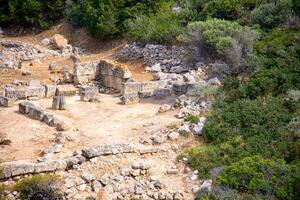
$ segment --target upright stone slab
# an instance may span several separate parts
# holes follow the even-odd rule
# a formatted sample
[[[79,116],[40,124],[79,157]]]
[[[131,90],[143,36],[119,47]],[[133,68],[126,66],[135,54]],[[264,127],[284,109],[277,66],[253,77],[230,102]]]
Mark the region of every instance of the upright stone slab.
[[[4,97],[3,100],[3,106],[6,107],[12,107],[14,104],[15,100],[7,97]]]
[[[60,98],[60,96],[54,96],[53,98],[52,105],[52,109],[55,110],[59,110]]]
[[[59,110],[65,110],[66,108],[66,100],[64,96],[60,96],[59,106]]]
[[[56,86],[54,85],[45,85],[45,96],[46,98],[50,98],[54,96],[55,96],[56,88]]]
[[[52,105],[52,109],[55,110],[65,110],[66,108],[66,101],[64,96],[54,96],[53,98]]]

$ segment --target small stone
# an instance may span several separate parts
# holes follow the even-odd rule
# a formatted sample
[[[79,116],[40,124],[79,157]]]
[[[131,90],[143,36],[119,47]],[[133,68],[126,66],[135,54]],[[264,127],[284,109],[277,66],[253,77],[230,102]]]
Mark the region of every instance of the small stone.
[[[130,169],[129,168],[125,168],[121,170],[120,174],[123,176],[129,176],[130,174]]]
[[[49,38],[46,38],[42,40],[41,41],[40,43],[45,46],[46,46],[50,45],[51,41]]]
[[[171,108],[171,105],[165,104],[161,106],[158,111],[159,113],[163,113],[168,111],[171,110],[172,106]]]
[[[92,184],[92,191],[97,192],[97,193],[100,192],[100,191],[102,187],[101,183],[98,181],[93,181]]]
[[[172,132],[168,134],[168,138],[171,140],[177,140],[179,136],[179,133],[177,132]]]
[[[105,175],[103,176],[98,180],[104,185],[108,185],[110,183],[110,179],[109,175]]]
[[[86,172],[84,172],[83,174],[82,172],[81,178],[87,182],[92,182],[90,181],[94,180],[93,176],[90,174]]]
[[[52,71],[56,70],[57,66],[58,65],[54,62],[53,62],[49,64],[49,70]]]

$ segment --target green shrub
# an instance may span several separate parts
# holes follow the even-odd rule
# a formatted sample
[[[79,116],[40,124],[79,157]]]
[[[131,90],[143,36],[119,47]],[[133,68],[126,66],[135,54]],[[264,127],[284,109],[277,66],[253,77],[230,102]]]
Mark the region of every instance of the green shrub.
[[[56,185],[54,185],[58,183],[58,177],[55,175],[42,175],[38,174],[40,175],[34,175],[31,177],[25,178],[17,182],[15,186],[14,185],[14,190],[18,191],[20,194],[21,199],[28,200],[46,199],[57,200],[62,200],[62,196],[58,189]]]
[[[197,57],[202,56],[197,54],[200,48],[206,47],[209,51],[209,48],[214,51],[231,66],[231,72],[240,72],[241,70],[239,67],[243,65],[243,64],[247,58],[252,52],[253,43],[257,36],[257,32],[253,31],[248,27],[242,26],[235,22],[217,19],[209,19],[205,21],[192,22],[188,26],[188,30],[187,34],[182,35],[178,38],[187,44],[192,51],[190,53]],[[199,44],[205,44],[200,46]]]
[[[293,16],[293,4],[292,0],[279,0],[279,1],[262,4],[258,7],[253,10],[251,14],[251,23],[258,24],[264,29],[268,29],[279,26],[281,24],[286,23],[289,18]]]
[[[20,1],[12,0],[8,0],[6,1],[0,1],[0,26],[20,25],[21,26],[33,26],[42,29],[48,28],[52,25],[58,20],[62,18],[65,5],[65,0],[46,0],[48,1],[40,0],[24,0]]]
[[[259,98],[255,100],[240,100],[230,104],[226,104],[221,107],[214,110],[208,120],[204,128],[205,136],[208,142],[220,143],[226,141],[234,136],[241,136],[246,142],[246,148],[249,153],[254,154],[259,153],[268,156],[275,155],[280,157],[287,154],[289,144],[293,142],[293,140],[289,140],[286,126],[292,118],[292,113],[285,107],[282,99],[269,96],[265,98]]]
[[[170,44],[176,42],[176,37],[182,33],[184,29],[180,23],[177,14],[175,13],[168,7],[168,8],[161,9],[158,13],[150,15],[144,15],[138,16],[134,19],[130,20],[128,23],[128,34],[131,40],[138,42],[142,44],[150,43],[161,44]]]
[[[221,155],[220,149],[214,146],[210,145],[206,145],[206,146],[193,147],[189,147],[184,150],[179,156],[179,158],[184,157],[188,158],[188,164],[192,167],[198,170],[200,178],[201,177],[209,177],[210,175],[210,170],[215,167],[219,167],[223,165],[223,161]]]
[[[188,122],[195,123],[195,124],[199,122],[199,117],[195,115],[190,114],[188,115],[184,118],[184,121]]]
[[[238,80],[235,78],[229,78],[225,81],[223,89],[226,91],[225,98],[225,102],[231,102],[243,98],[255,99],[259,96],[264,96],[270,94],[274,96],[280,95],[285,93],[291,89],[300,89],[300,67],[299,69],[300,61],[299,57],[300,47],[300,37],[299,33],[300,27],[300,23],[298,26],[291,28],[285,28],[275,29],[269,34],[260,40],[256,42],[255,47],[259,65],[255,67],[256,71],[249,76],[251,77],[243,80]]]
[[[206,189],[198,191],[196,195],[198,195],[197,196],[195,200],[234,200],[238,198],[238,195],[236,191],[228,188],[217,186],[213,186],[211,190]]]
[[[143,14],[147,15],[153,13],[155,13],[164,2],[168,2],[170,0],[160,0],[156,1],[148,0],[140,0],[142,1],[134,0],[75,0],[74,2],[68,10],[68,19],[71,24],[79,26],[84,26],[95,38],[100,39],[106,39],[115,37],[125,32],[126,32],[126,20],[135,18],[135,17]]]
[[[260,192],[269,197],[268,199],[272,199],[273,195],[280,199],[294,199],[294,195],[293,186],[296,180],[296,177],[300,175],[296,168],[290,166],[286,164],[284,160],[280,160],[264,159],[259,156],[255,156],[251,157],[247,157],[226,167],[221,176],[219,176],[218,180],[222,184],[229,186],[233,188],[254,193]]]

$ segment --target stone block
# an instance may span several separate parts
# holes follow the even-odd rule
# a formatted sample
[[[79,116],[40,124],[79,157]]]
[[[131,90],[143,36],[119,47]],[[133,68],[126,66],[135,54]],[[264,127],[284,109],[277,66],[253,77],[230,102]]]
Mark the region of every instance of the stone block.
[[[50,126],[51,124],[53,119],[53,115],[49,113],[44,113],[43,118],[43,122],[44,122],[48,125]]]
[[[55,96],[56,88],[56,86],[54,85],[45,85],[45,96],[46,98],[50,98],[54,96]]]
[[[3,172],[4,173],[0,174],[0,178],[8,178],[12,177],[17,176],[28,174],[30,174],[34,172],[34,164],[27,161],[12,161],[14,162],[4,163],[0,166],[3,170]]]
[[[3,100],[3,106],[6,107],[13,107],[15,100],[7,97],[4,97]]]
[[[60,85],[59,87],[58,85],[55,93],[55,96],[75,96],[77,92],[77,88],[72,85]]]
[[[22,99],[26,99],[26,92],[25,88],[22,88],[18,89],[10,87],[6,87],[5,90],[5,97],[9,97],[8,98],[17,100]]]
[[[29,113],[29,108],[32,107],[32,108],[36,106],[32,103],[27,101],[22,101],[24,102],[19,103],[19,112],[26,115],[27,114]]]
[[[131,153],[135,152],[135,146],[132,144],[126,144],[127,143],[123,144],[105,145],[95,145],[91,147],[85,148],[82,151],[82,155],[87,158],[89,159],[92,158],[105,155],[109,155],[121,153]]]
[[[66,101],[64,96],[54,96],[53,98],[52,105],[52,109],[57,110],[65,110],[66,108]]]
[[[37,97],[41,99],[41,98],[45,98],[45,86],[30,86],[26,88],[26,98],[31,97]]]
[[[132,93],[134,94],[126,94],[121,97],[121,103],[124,105],[129,105],[139,103],[139,95],[136,93]]]
[[[172,95],[173,94],[171,89],[167,88],[159,88],[155,90],[154,91],[154,96],[158,99],[166,98],[167,97]]]
[[[42,120],[43,118],[44,111],[40,108],[36,107],[33,109],[33,114],[32,118],[36,120]]]
[[[149,98],[154,95],[153,94],[152,92],[148,92],[140,91],[142,92],[138,92],[139,98]]]
[[[143,84],[139,82],[125,82],[127,83],[123,83],[123,85],[121,93],[124,95],[126,94],[137,93],[142,91],[142,86]]]
[[[96,95],[98,90],[97,87],[91,86],[81,86],[79,90],[80,98],[81,101],[88,101]]]

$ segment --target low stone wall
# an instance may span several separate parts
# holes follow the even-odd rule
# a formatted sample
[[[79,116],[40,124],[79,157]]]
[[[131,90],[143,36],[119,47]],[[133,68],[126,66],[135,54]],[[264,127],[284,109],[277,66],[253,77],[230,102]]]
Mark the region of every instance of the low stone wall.
[[[137,148],[131,143],[119,143],[121,144],[103,145],[96,145],[84,148],[76,155],[71,156],[66,158],[52,159],[40,162],[32,162],[24,160],[9,162],[5,162],[0,164],[0,170],[1,168],[3,173],[0,174],[0,179],[7,179],[18,176],[22,176],[28,174],[34,174],[48,172],[55,172],[55,171],[72,169],[77,166],[89,161],[90,159],[102,156],[108,156],[117,154],[132,153],[147,154],[158,153],[162,149],[153,147],[149,148],[140,148],[142,147]],[[37,159],[40,160],[46,160],[44,159]]]
[[[57,91],[58,95],[69,96],[75,96],[78,91],[79,90],[72,85],[57,85],[59,86],[51,85],[42,85],[38,86],[29,86],[21,88],[10,87],[6,87],[5,89],[4,96],[10,99],[17,100],[28,99],[26,98],[33,97],[37,97],[38,99],[45,98],[50,98],[54,96]]]
[[[22,101],[24,102],[19,103],[19,112],[22,114],[27,116],[32,119],[38,120],[45,123],[50,126],[55,127],[60,131],[63,131],[67,129],[67,127],[65,123],[59,119],[53,116],[52,114],[44,112],[44,110],[36,106],[32,103],[27,101]]]

